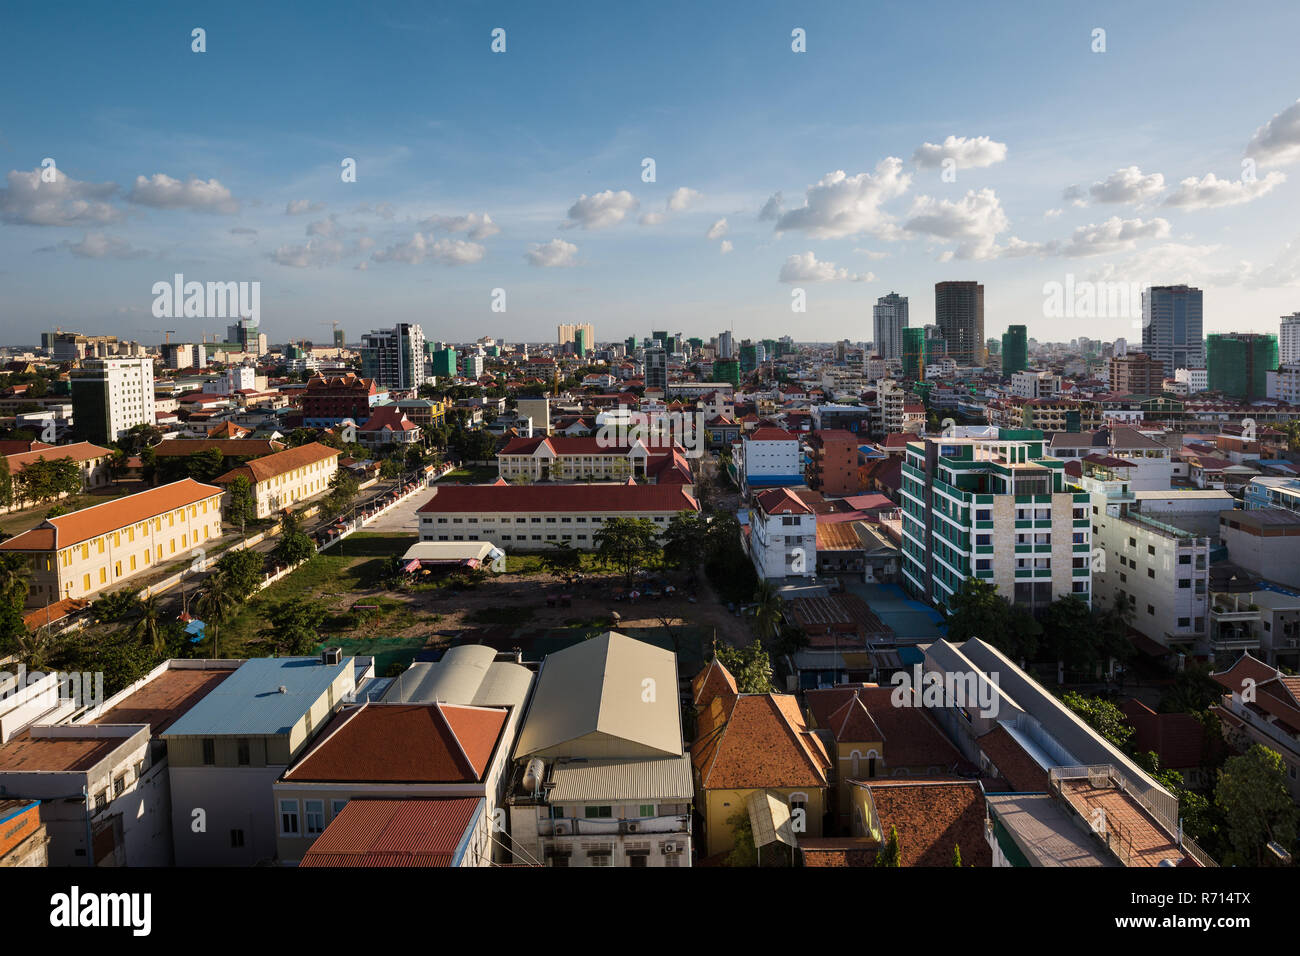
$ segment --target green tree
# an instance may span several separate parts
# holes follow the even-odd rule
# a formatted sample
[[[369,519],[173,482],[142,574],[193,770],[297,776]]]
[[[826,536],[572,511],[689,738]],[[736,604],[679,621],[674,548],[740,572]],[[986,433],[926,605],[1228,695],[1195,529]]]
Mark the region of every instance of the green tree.
[[[226,486],[225,506],[226,510],[226,520],[241,527],[241,537],[244,533],[247,521],[256,519],[256,505],[251,480],[245,475],[240,474],[235,476]]]
[[[114,591],[104,593],[93,602],[90,609],[91,618],[96,623],[110,623],[122,621],[132,616],[139,602],[139,590],[119,589]]]
[[[581,553],[576,549],[566,542],[554,542],[549,550],[539,555],[539,560],[545,569],[555,575],[560,575],[580,569],[582,562]]]
[[[977,578],[969,578],[949,601],[947,639],[955,644],[975,637],[993,645],[1014,659],[1032,658],[1036,651],[1042,628],[1029,612],[1023,608],[1013,605],[997,593],[996,586]]]
[[[14,484],[7,458],[0,455],[0,507],[8,507],[13,504],[14,496]]]
[[[706,516],[696,512],[683,510],[671,518],[665,531],[663,547],[665,559],[671,562],[677,567],[690,571],[693,576],[703,563],[710,547],[709,530],[709,522]]]
[[[760,580],[753,596],[755,603],[754,613],[755,627],[761,639],[768,640],[774,639],[780,631],[784,618],[783,602],[774,584],[767,580]]]
[[[211,448],[188,456],[183,459],[187,476],[197,481],[204,482],[210,482],[225,472],[224,463],[224,456],[219,448]]]
[[[954,844],[952,865],[959,868],[963,866],[962,861],[960,846],[959,844]]]
[[[16,553],[1,553],[0,558],[0,602],[10,605],[21,611],[25,606],[29,591],[32,568],[30,559],[24,555]]]
[[[225,578],[231,590],[242,600],[256,591],[264,578],[265,560],[261,553],[247,548],[240,548],[224,553],[217,563],[217,569]]]
[[[752,826],[747,809],[743,807],[727,818],[727,825],[731,828],[733,835],[733,846],[726,858],[726,865],[730,867],[753,867],[757,865],[758,859],[752,831]]]
[[[319,641],[318,630],[327,614],[325,608],[318,604],[301,598],[296,598],[281,603],[273,608],[266,616],[270,626],[261,632],[268,636],[277,654],[283,651],[289,655],[298,656],[308,655]]]
[[[1073,691],[1068,691],[1061,695],[1061,702],[1107,740],[1123,751],[1129,752],[1130,742],[1135,732],[1134,728],[1128,724],[1123,713],[1114,703],[1099,697],[1088,697]]]
[[[602,567],[612,567],[624,574],[626,586],[631,587],[634,572],[648,564],[662,553],[658,541],[658,529],[650,519],[612,518],[604,522],[601,529],[593,536],[598,559]]]
[[[875,861],[874,865],[878,867],[901,867],[901,845],[896,827],[891,827],[890,835],[888,839],[878,852]]]
[[[218,564],[217,569],[210,573],[205,581],[195,605],[196,612],[204,623],[205,635],[212,638],[213,657],[217,656],[219,625],[228,620],[240,605],[242,597],[238,592],[238,586]]]
[[[1270,860],[1266,847],[1274,841],[1287,851],[1291,850],[1296,839],[1297,810],[1289,795],[1285,765],[1280,754],[1256,743],[1245,755],[1228,758],[1220,772],[1215,790],[1215,801],[1225,818],[1229,855],[1223,862],[1245,866],[1261,866]]]
[[[1093,645],[1094,623],[1092,612],[1088,604],[1075,595],[1069,595],[1053,602],[1044,610],[1041,622],[1044,635],[1042,642],[1044,648],[1064,669],[1067,674],[1085,669],[1094,662],[1096,656]]]
[[[716,657],[733,676],[741,693],[765,694],[776,692],[772,682],[773,670],[769,654],[757,637],[754,641],[742,648],[736,648],[729,645],[721,645],[716,648]]]
[[[128,630],[131,637],[140,645],[156,655],[164,653],[167,645],[163,614],[156,595],[151,594],[146,597],[137,599],[130,613],[131,624]]]

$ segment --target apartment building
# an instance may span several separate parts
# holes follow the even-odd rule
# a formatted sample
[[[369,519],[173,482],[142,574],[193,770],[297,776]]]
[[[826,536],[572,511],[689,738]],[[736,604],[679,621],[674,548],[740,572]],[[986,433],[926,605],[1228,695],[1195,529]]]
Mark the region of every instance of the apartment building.
[[[1226,741],[1237,752],[1244,753],[1255,743],[1280,754],[1286,769],[1287,786],[1293,801],[1300,804],[1300,717],[1300,699],[1297,695],[1296,679],[1246,653],[1242,653],[1232,665],[1210,675],[1226,692],[1212,710],[1220,720]]]
[[[1043,399],[1056,397],[1061,389],[1061,376],[1047,371],[1031,370],[1016,372],[1010,376],[1010,392],[1014,397],[1026,399]]]
[[[745,545],[760,579],[784,583],[792,579],[814,579],[817,571],[817,520],[813,509],[788,488],[778,488],[756,493],[751,500],[748,525],[743,529]]]
[[[11,478],[18,478],[28,465],[40,461],[72,460],[82,472],[83,490],[88,491],[106,487],[112,482],[111,463],[114,450],[86,442],[79,442],[68,445],[44,448],[5,456]],[[15,496],[20,497],[21,487],[15,487]]]
[[[1116,393],[1121,394],[1154,396],[1161,394],[1166,373],[1165,363],[1143,352],[1131,352],[1124,355],[1114,356],[1109,360],[1108,371],[1110,389]]]
[[[858,473],[858,437],[850,432],[838,430],[817,430],[808,435],[809,461],[805,471],[809,487],[826,495],[844,496],[856,494],[859,490]]]
[[[665,530],[672,517],[682,511],[698,512],[700,506],[688,490],[679,485],[591,484],[535,486],[516,486],[500,481],[492,485],[448,485],[435,487],[433,497],[418,510],[421,541],[486,540],[507,551],[543,550],[561,542],[584,551],[596,547],[595,536],[611,518],[642,518]]]
[[[692,799],[691,756],[684,751],[676,654],[611,630],[545,657],[514,753],[514,786],[508,799],[511,843],[516,863],[537,862],[556,867],[689,867],[692,859]]]
[[[1219,541],[1227,548],[1229,561],[1261,578],[1294,588],[1300,587],[1300,512],[1277,508],[1223,511],[1220,515]]]
[[[257,518],[268,517],[296,503],[326,492],[331,478],[336,471],[340,454],[338,450],[317,442],[313,442],[252,460],[214,479],[214,483],[226,487],[238,476],[246,477],[252,485],[256,506]]]
[[[1093,600],[1103,607],[1111,607],[1120,600],[1128,602],[1134,614],[1130,625],[1164,647],[1187,652],[1205,641],[1207,630],[1211,537],[1169,522],[1178,518],[1163,511],[1164,521],[1138,511],[1131,478],[1138,468],[1129,460],[1096,454],[1083,459],[1077,486],[1089,493],[1093,541]]]
[[[66,598],[88,599],[158,565],[176,561],[207,542],[221,537],[220,488],[186,479],[43,521],[37,527],[0,543],[0,551],[27,555],[33,564],[27,606],[40,608]]]
[[[320,657],[263,658],[246,660],[160,735],[166,745],[176,866],[247,866],[275,858],[278,838],[302,828],[297,809],[278,811],[273,799],[273,784],[306,749],[355,690],[357,675],[356,660],[327,652]]]
[[[78,439],[103,444],[117,441],[133,427],[143,424],[155,425],[154,380],[153,360],[149,358],[106,357],[85,360],[69,374],[74,412],[74,433]]]
[[[363,376],[381,386],[398,389],[415,389],[425,381],[425,339],[420,325],[411,323],[398,323],[393,329],[373,330],[362,335],[360,350]]]
[[[339,376],[314,375],[307,383],[302,395],[302,414],[304,427],[315,428],[331,427],[349,419],[358,424],[369,418],[373,407],[381,401],[381,391],[372,379],[362,378],[350,372]]]
[[[1040,432],[1002,430],[996,440],[965,438],[927,438],[909,443],[902,468],[902,569],[905,587],[916,596],[944,606],[968,578],[976,577],[994,584],[1009,600],[1036,608],[1069,594],[1091,601],[1089,556],[1092,548],[1087,494],[1070,490],[1062,461],[1048,457]]]
[[[743,490],[784,486],[795,486],[803,484],[802,455],[798,436],[783,429],[772,427],[761,427],[743,436],[733,456]]]

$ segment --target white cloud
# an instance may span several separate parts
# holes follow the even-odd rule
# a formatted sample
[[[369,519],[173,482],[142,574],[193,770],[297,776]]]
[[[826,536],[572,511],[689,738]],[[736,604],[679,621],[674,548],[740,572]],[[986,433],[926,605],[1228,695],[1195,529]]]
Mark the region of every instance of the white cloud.
[[[97,232],[89,232],[84,235],[82,240],[75,243],[65,239],[57,248],[65,248],[75,255],[83,258],[96,259],[135,259],[149,255],[148,251],[133,247],[127,240]]]
[[[1262,165],[1280,166],[1300,162],[1300,100],[1274,115],[1267,123],[1257,129],[1246,148],[1246,155]]]
[[[917,197],[904,228],[909,232],[925,234],[941,239],[958,241],[959,245],[954,254],[958,259],[987,259],[997,255],[996,236],[1010,226],[994,190],[986,188],[977,192],[969,191],[958,201],[940,200],[927,196]]]
[[[666,208],[670,211],[683,211],[703,196],[699,191],[686,187],[679,187],[669,196],[666,202]]]
[[[343,233],[343,228],[338,222],[336,217],[332,215],[326,220],[314,221],[307,226],[306,233],[309,237],[315,236],[326,237],[337,237]]]
[[[842,169],[826,174],[818,183],[808,188],[803,206],[783,212],[776,222],[776,231],[804,231],[812,238],[841,238],[863,233],[881,236],[892,236],[895,232],[892,218],[881,210],[882,203],[903,195],[910,185],[911,175],[903,172],[903,161],[896,157],[888,157],[877,164],[874,174],[860,173],[850,177]]]
[[[1141,219],[1121,219],[1115,216],[1099,224],[1092,224],[1076,228],[1068,244],[1048,243],[1048,250],[1067,257],[1083,257],[1107,254],[1134,249],[1138,240],[1167,237],[1170,233],[1170,223],[1162,218],[1153,218],[1145,222]]]
[[[775,220],[781,216],[784,204],[782,192],[778,191],[768,199],[760,210],[758,217],[760,221]]]
[[[576,264],[577,245],[555,238],[544,244],[534,244],[524,256],[531,265],[544,268],[557,267],[568,267]]]
[[[285,215],[299,215],[323,211],[326,207],[326,203],[319,201],[313,201],[305,199],[290,200],[286,205]]]
[[[659,225],[667,219],[666,214],[657,212],[648,212],[639,217],[639,224],[647,226]]]
[[[137,176],[134,187],[125,198],[130,202],[155,208],[170,209],[189,209],[230,214],[239,211],[239,202],[233,198],[229,190],[214,178],[206,181],[191,177],[186,183],[161,173],[156,173],[151,177]]]
[[[1144,174],[1137,165],[1117,169],[1104,180],[1096,181],[1088,187],[1087,194],[1094,202],[1108,204],[1139,204],[1159,194],[1165,187],[1164,177],[1161,173]],[[1067,190],[1065,198],[1079,200],[1082,195],[1081,187],[1075,186]],[[1076,205],[1084,204],[1076,201]]]
[[[1166,199],[1164,205],[1180,207],[1191,210],[1234,205],[1249,202],[1266,194],[1286,180],[1286,175],[1278,171],[1271,171],[1263,177],[1252,181],[1238,180],[1219,180],[1212,172],[1200,179],[1190,177],[1182,180],[1177,190]]]
[[[616,225],[624,220],[627,215],[638,208],[639,202],[626,190],[618,191],[606,190],[591,196],[584,194],[571,206],[567,213],[568,219],[562,224],[562,228],[600,229]]]
[[[482,240],[497,234],[502,230],[487,213],[471,213],[461,216],[433,216],[420,223],[422,227],[435,231],[450,233],[464,232],[470,240]]]
[[[933,168],[941,166],[945,159],[953,159],[958,168],[978,168],[987,167],[1005,160],[1007,153],[1007,144],[994,141],[988,136],[969,138],[949,135],[941,145],[926,142],[914,151],[912,162],[923,168]]]
[[[710,240],[718,239],[727,233],[728,225],[726,217],[716,220],[706,233],[706,238]]]
[[[450,265],[460,265],[476,263],[484,258],[487,249],[481,245],[463,240],[445,239],[435,239],[417,231],[409,241],[390,246],[372,254],[373,261],[392,261],[410,264],[420,264],[427,260]]]
[[[337,263],[345,253],[345,245],[342,241],[331,238],[318,237],[310,239],[304,244],[295,245],[287,244],[280,246],[270,254],[271,259],[281,265],[297,268],[320,267]]]
[[[837,268],[833,262],[818,261],[812,250],[804,253],[789,256],[780,272],[779,281],[784,283],[835,281],[874,281],[874,274],[857,275],[849,273],[847,269]]]
[[[727,240],[723,240],[720,244],[720,250],[721,254],[727,254],[733,251],[733,245],[731,241]]]
[[[11,170],[7,175],[7,186],[0,190],[0,222],[44,226],[65,226],[83,224],[104,224],[118,221],[124,217],[122,211],[105,201],[119,189],[115,183],[90,183],[73,180],[56,168],[54,182],[42,182],[42,169],[36,169],[29,172]]]

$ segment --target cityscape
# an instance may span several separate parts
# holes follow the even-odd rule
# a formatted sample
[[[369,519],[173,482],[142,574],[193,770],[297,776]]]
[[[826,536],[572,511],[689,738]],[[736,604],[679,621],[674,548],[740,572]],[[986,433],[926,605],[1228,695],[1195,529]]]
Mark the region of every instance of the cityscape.
[[[91,12],[61,40],[30,11],[0,45],[12,70],[35,70],[43,43],[78,61],[0,129],[0,867],[43,872],[52,928],[118,927],[145,936],[174,888],[167,873],[237,868],[284,891],[323,871],[364,868],[375,880],[465,868],[698,869],[710,886],[742,871],[793,882],[805,868],[1084,868],[1182,871],[1088,877],[1106,928],[1244,929],[1260,924],[1241,875],[1295,868],[1300,839],[1300,206],[1300,92],[1285,67],[1300,14],[1223,25],[1220,43],[1252,44],[1259,73],[1212,90],[1210,78],[1152,82],[1148,111],[1125,94],[1146,61],[1164,70],[1213,32],[1209,4],[1192,4],[1176,32],[1154,11],[986,11],[1008,52],[965,85],[956,59],[932,76],[950,94],[901,88],[828,106],[825,91],[865,77],[850,36],[876,28],[915,45],[923,16],[761,5],[739,19],[709,10],[677,47],[664,47],[678,4],[640,24],[625,11],[555,11],[407,4],[361,13],[328,4],[315,20],[281,10]],[[267,36],[299,29],[302,55],[341,65],[336,96],[306,82]],[[931,53],[954,58],[981,15],[943,3]],[[174,85],[122,71],[69,102],[111,52],[153,63]],[[1108,120],[1057,121],[1092,96],[1117,104]],[[594,74],[560,77],[565,36]],[[751,130],[770,110],[790,123],[769,145]],[[629,62],[650,64],[637,100]],[[205,113],[165,121],[183,100]]]

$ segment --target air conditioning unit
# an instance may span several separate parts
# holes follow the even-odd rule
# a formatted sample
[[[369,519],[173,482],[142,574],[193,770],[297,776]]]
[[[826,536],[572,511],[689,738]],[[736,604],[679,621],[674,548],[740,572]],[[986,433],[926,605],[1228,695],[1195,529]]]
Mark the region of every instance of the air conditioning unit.
[[[662,845],[662,850],[663,854],[672,854],[680,851],[679,845],[673,842],[669,842]]]
[[[626,832],[631,833],[635,833],[639,832],[640,824],[636,822],[627,822],[626,827]]]
[[[554,823],[553,830],[554,835],[570,835],[570,823],[566,821],[558,821]]]

